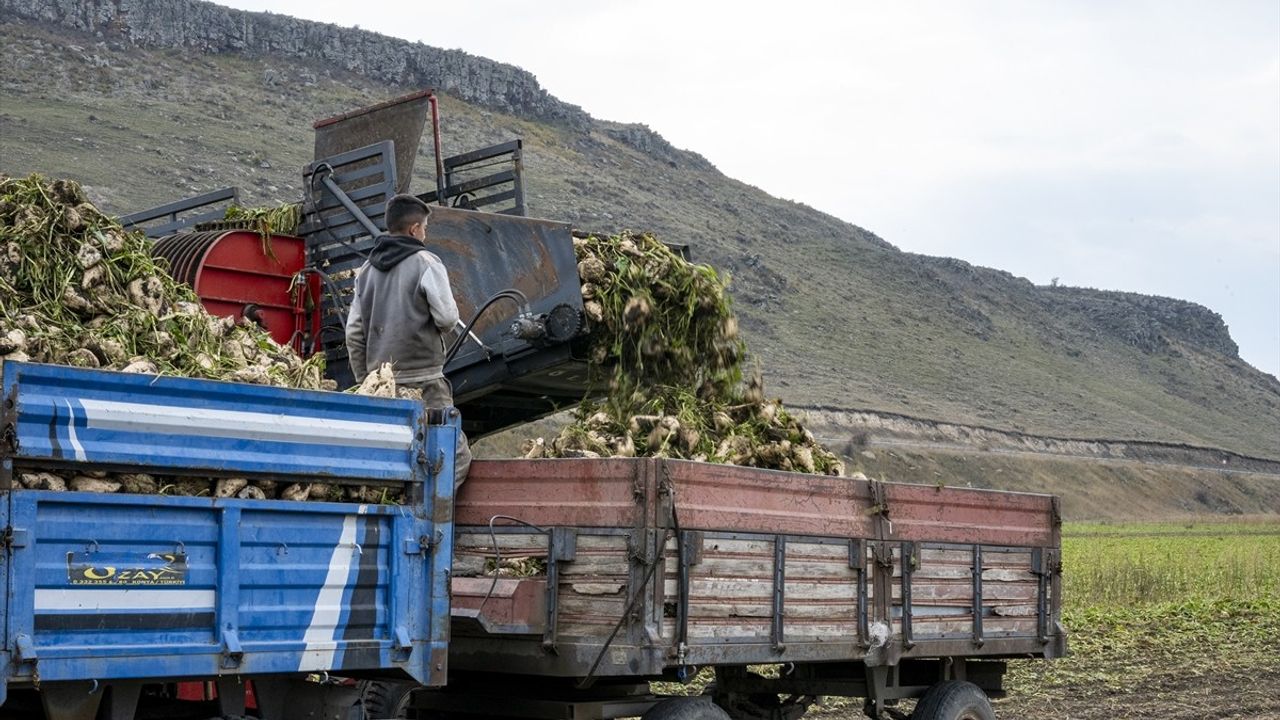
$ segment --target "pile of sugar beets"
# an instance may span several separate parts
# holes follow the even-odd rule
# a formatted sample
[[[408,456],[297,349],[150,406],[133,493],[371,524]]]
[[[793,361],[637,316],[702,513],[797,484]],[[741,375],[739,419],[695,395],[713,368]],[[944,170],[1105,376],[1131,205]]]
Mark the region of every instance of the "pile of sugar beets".
[[[776,399],[766,399],[759,367],[744,374],[747,357],[724,281],[710,266],[690,263],[650,234],[626,232],[617,236],[592,235],[574,239],[585,310],[590,327],[591,367],[600,375],[593,380],[608,387],[603,399],[585,402],[557,437],[530,439],[524,444],[525,457],[610,457],[659,456],[838,476],[844,469],[838,457],[823,447]]]
[[[297,388],[332,389],[332,384],[322,378],[322,358],[304,360],[256,326],[208,314],[188,286],[173,281],[162,262],[150,257],[150,242],[140,233],[125,231],[116,220],[96,210],[76,182],[39,177],[15,178],[0,175],[0,361],[30,361],[143,373],[215,379]],[[305,499],[359,499],[370,503],[386,499],[382,489],[311,484],[287,484],[237,478],[210,479],[169,478],[140,474],[39,472],[19,474],[18,481],[32,489]],[[384,386],[370,391],[387,394]],[[386,382],[380,374],[373,382]]]
[[[843,466],[775,400],[765,400],[759,369],[747,377],[743,370],[746,356],[723,280],[711,267],[689,263],[649,234],[575,237],[595,379],[608,393],[583,404],[557,438],[528,440],[525,457],[663,456],[815,473],[840,474]],[[149,240],[95,209],[75,181],[0,176],[0,360],[29,361],[310,389],[335,389],[323,376],[322,357],[305,360],[255,326],[207,314],[190,288],[171,279],[162,261],[151,258]],[[138,474],[49,472],[20,473],[19,482],[32,489],[384,502],[394,501],[398,493],[384,488],[274,482],[239,478],[169,478]],[[389,366],[371,374],[355,392],[386,397],[413,397],[413,392],[396,387]],[[227,216],[258,220],[264,225],[287,225],[290,218],[237,209]]]

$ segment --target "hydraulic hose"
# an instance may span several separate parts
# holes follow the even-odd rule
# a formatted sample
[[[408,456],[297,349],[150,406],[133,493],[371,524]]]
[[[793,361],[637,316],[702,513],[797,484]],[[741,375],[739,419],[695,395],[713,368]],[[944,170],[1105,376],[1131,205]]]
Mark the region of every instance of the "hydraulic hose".
[[[443,363],[446,368],[468,339],[475,324],[485,312],[499,301],[505,298],[516,302],[521,313],[529,313],[528,297],[518,289],[509,288],[497,292],[484,303],[465,326],[457,341],[449,348]]]

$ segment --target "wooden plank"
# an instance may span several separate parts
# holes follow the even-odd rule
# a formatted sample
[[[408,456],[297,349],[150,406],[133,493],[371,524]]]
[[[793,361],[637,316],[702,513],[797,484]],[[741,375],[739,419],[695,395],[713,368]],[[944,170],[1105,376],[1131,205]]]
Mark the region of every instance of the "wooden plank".
[[[750,621],[739,618],[709,619],[704,618],[689,624],[688,636],[691,643],[723,642],[725,640],[749,640],[770,638],[771,624],[768,620]],[[675,619],[666,619],[663,624],[665,637],[675,637]]]
[[[620,617],[625,606],[627,598],[621,594],[610,597],[594,595],[582,595],[562,588],[558,596],[559,610],[562,617],[583,617],[611,619],[615,621]]]
[[[1028,585],[1017,585],[996,583],[983,588],[984,601],[1006,600],[1024,602],[1034,602],[1037,596],[1037,587]],[[933,584],[916,586],[913,582],[912,593],[913,602],[955,600],[961,600],[967,597],[972,598],[969,589],[962,590],[957,586]],[[892,593],[893,604],[897,605],[901,603],[901,586],[894,585]]]
[[[772,558],[773,540],[751,540],[720,538],[705,538],[703,545],[704,556],[736,557],[753,556]],[[676,545],[673,540],[669,545],[673,551]]]
[[[577,582],[565,581],[561,583],[561,589],[581,595],[621,595],[626,586],[626,582]]]
[[[724,580],[712,578],[690,578],[689,589],[691,598],[739,599],[750,598],[772,598],[772,582],[744,580]],[[666,580],[664,584],[664,594],[672,600],[678,597],[678,584],[673,580]]]
[[[717,600],[712,602],[690,602],[690,620],[705,618],[728,618],[733,617],[772,618],[772,603],[756,601],[729,601]],[[789,624],[792,619],[822,620],[844,620],[851,623],[856,621],[857,609],[855,605],[808,604],[787,604],[784,615]]]
[[[922,567],[936,563],[957,564],[969,565],[972,561],[972,552],[968,549],[951,549],[921,548],[920,553],[920,560]]]
[[[576,548],[579,553],[595,551],[621,551],[625,553],[627,546],[627,537],[623,535],[603,535],[577,534],[576,539]],[[545,533],[497,533],[496,537],[499,547],[547,547],[548,537]],[[488,531],[464,531],[458,533],[455,539],[455,548],[468,548],[483,549],[492,547],[492,540]]]
[[[1000,568],[993,568],[989,569],[985,568],[985,555],[984,557],[984,569],[982,576],[984,582],[1022,582],[1035,583],[1038,581],[1038,577],[1028,569]]]
[[[457,577],[473,577],[483,575],[485,571],[486,563],[486,559],[481,557],[468,557],[455,554],[452,563],[452,574]]]
[[[1030,636],[1034,636],[1037,632],[1037,619],[1033,617],[1029,618],[984,617],[984,631],[989,635],[997,633],[1009,633]]]
[[[786,548],[786,554],[788,565],[794,560],[818,560],[839,562],[847,565],[849,554],[849,548],[845,543],[833,544],[808,543],[796,541],[788,541]]]
[[[772,558],[757,560],[731,559],[704,556],[701,562],[691,567],[691,573],[704,577],[747,579],[748,578],[772,581]],[[847,551],[846,556],[840,563],[828,561],[795,561],[788,558],[786,566],[786,575],[788,582],[794,579],[819,580],[827,579],[849,581],[857,578],[856,570],[847,567]],[[678,568],[669,565],[670,574],[674,575]]]
[[[772,580],[690,577],[690,599],[723,599],[772,598]],[[819,582],[805,581],[792,581],[788,579],[786,586],[787,601],[830,600],[855,601],[857,590],[856,583],[840,581]],[[664,593],[671,601],[678,597],[678,585],[675,579],[666,579],[664,583]]]
[[[967,582],[971,581],[972,571],[970,566],[942,566],[935,565],[920,567],[913,572],[913,581],[930,580],[957,580]],[[986,567],[984,558],[983,580],[987,582],[1035,582],[1038,577],[1027,568],[1010,568],[998,567],[992,568]],[[894,576],[900,577],[900,572]],[[790,575],[790,567],[787,574]]]
[[[983,548],[983,565],[1019,567],[1030,567],[1032,554],[1030,550],[1014,550],[1008,551]]]
[[[998,616],[1011,617],[1037,617],[1038,609],[1035,604],[1017,604],[1015,605],[995,605],[991,606],[992,611]]]
[[[913,616],[912,627],[915,638],[930,637],[936,637],[942,635],[972,635],[972,616],[955,616],[944,619],[929,618],[923,620]]]
[[[789,646],[797,642],[830,643],[841,642],[846,643],[856,641],[857,635],[857,629],[855,624],[827,623],[788,623],[786,627],[786,639]]]
[[[548,542],[548,536],[540,533],[536,534],[517,533],[519,534],[496,534],[497,545],[502,548],[539,548],[546,549]],[[493,543],[488,532],[476,533],[459,532],[455,538],[454,546],[456,551],[469,549],[492,550]]]

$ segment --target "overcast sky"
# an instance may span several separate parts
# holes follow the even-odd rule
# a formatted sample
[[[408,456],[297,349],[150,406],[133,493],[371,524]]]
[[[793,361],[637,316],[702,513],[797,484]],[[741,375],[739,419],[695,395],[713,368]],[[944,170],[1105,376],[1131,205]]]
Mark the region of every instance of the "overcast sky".
[[[363,28],[512,63],[532,72],[552,94],[603,119],[646,123],[676,145],[702,153],[728,175],[859,224],[905,250],[957,257],[1033,280],[1171,296],[1202,303],[1223,315],[1247,362],[1280,376],[1280,2],[1249,2],[833,2],[515,1],[444,3],[386,0],[235,0],[224,4]]]

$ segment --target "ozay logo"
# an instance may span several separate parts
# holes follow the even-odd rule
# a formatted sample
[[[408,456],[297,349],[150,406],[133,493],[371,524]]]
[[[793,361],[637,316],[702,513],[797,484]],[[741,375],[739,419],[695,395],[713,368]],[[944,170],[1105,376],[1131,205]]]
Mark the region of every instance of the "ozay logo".
[[[140,560],[125,558],[90,558],[89,554],[68,552],[67,556],[68,582],[73,585],[186,585],[188,572],[187,555],[180,553],[150,553]]]

